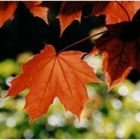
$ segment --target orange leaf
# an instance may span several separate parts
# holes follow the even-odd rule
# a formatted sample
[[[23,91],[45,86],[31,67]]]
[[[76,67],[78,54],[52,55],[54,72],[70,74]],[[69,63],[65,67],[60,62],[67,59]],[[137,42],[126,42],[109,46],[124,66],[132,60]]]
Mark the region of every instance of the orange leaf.
[[[140,7],[140,2],[136,1],[121,1],[117,2],[111,1],[113,2],[95,2],[95,6],[96,6],[92,13],[98,15],[105,14],[106,16],[106,23],[109,24],[113,24],[118,23],[123,21],[127,21],[129,20],[128,18],[128,14],[131,20],[132,18],[136,12]]]
[[[0,2],[0,28],[6,21],[11,20],[13,19],[15,10],[17,7],[17,2]]]
[[[80,58],[85,54],[79,51],[66,51],[61,53],[57,55],[53,46],[49,45],[41,52],[41,53],[37,55],[27,63],[23,66],[23,73],[12,81],[12,85],[10,89],[9,90],[8,96],[13,96],[17,95],[21,91],[26,88],[29,88],[30,90],[29,94],[26,97],[26,103],[25,107],[28,112],[33,120],[38,117],[39,117],[47,112],[50,105],[53,101],[55,97],[58,97],[65,108],[75,114],[79,117],[85,103],[88,99],[88,97],[86,93],[86,88],[83,86],[87,83],[94,82],[98,82],[99,80],[98,79],[93,72],[93,69],[88,66],[89,65]]]
[[[63,2],[60,9],[59,15],[56,17],[58,17],[60,22],[61,34],[63,33],[63,32],[66,28],[68,26],[75,20],[81,21],[82,10],[83,4],[80,3],[82,2]]]
[[[35,2],[31,1],[33,2],[26,2],[28,1],[24,2],[26,6],[30,11],[33,15],[41,18],[47,23],[48,23],[47,14],[48,16],[48,9],[49,8],[45,7],[40,6],[42,2],[40,1],[33,1]]]

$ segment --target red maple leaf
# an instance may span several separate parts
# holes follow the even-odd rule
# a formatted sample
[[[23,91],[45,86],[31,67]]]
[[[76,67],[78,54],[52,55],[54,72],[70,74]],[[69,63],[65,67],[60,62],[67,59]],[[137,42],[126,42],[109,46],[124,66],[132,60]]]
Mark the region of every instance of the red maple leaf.
[[[8,96],[14,96],[18,95],[20,91],[24,89],[29,88],[30,90],[29,94],[26,97],[26,103],[25,107],[26,109],[29,113],[31,117],[31,119],[34,119],[46,113],[50,105],[53,101],[55,97],[58,97],[67,110],[68,110],[75,114],[79,117],[82,110],[86,101],[88,100],[88,97],[86,93],[86,89],[84,85],[87,83],[94,82],[99,82],[98,78],[95,75],[92,68],[88,66],[88,64],[81,59],[84,53],[79,51],[66,51],[59,54],[56,53],[54,47],[50,45],[48,45],[41,53],[37,55],[23,66],[23,73],[15,78],[11,83],[12,83],[8,93]]]
[[[46,7],[41,6],[42,2],[40,1],[36,1],[32,2],[34,1],[30,2],[32,1],[29,2],[27,1],[23,3],[26,5],[26,6],[30,11],[33,15],[41,18],[47,23],[48,23],[47,14],[48,16],[48,10],[50,10]]]
[[[138,57],[139,59],[140,57],[140,26],[139,28],[140,22],[140,11],[137,11],[137,12],[134,16],[131,22],[123,22],[116,24],[107,26],[108,31],[100,38],[96,40],[96,45],[97,47],[93,49],[93,51],[89,54],[96,54],[100,51],[102,52],[103,56],[103,70],[105,74],[110,89],[116,85],[117,84],[125,80],[125,79],[131,70],[131,69],[135,68],[139,70],[140,64]]]
[[[98,15],[105,14],[106,16],[106,23],[108,24],[112,24],[119,23],[123,21],[129,21],[127,20],[132,19],[133,16],[140,7],[140,2],[138,1],[121,1],[117,2],[113,1],[109,2],[105,1],[106,2],[99,1],[101,2],[94,2],[94,7],[96,8],[93,8],[92,14]]]
[[[1,0],[0,5],[0,28],[6,21],[11,20],[13,19],[15,10],[17,7],[17,2],[3,2],[5,1],[2,2]]]
[[[14,13],[17,7],[18,3],[19,2],[12,2],[8,1],[10,2],[0,2],[0,26],[2,26],[6,21],[11,20],[14,18]],[[23,2],[30,11],[34,16],[37,16],[41,18],[47,23],[48,23],[47,16],[48,8],[46,7],[41,6],[42,1],[41,3],[41,1],[36,1],[34,2]]]
[[[80,3],[82,2],[62,2],[59,13],[57,17],[58,17],[60,22],[61,33],[61,35],[67,26],[68,26],[75,20],[81,21],[82,12],[83,4]]]

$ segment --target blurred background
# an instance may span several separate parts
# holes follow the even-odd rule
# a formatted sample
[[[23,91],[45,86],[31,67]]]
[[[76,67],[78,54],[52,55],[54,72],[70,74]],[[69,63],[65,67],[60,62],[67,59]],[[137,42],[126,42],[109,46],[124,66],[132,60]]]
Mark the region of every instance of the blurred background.
[[[93,83],[85,85],[90,99],[86,104],[81,116],[81,120],[80,121],[73,115],[69,112],[66,112],[62,104],[60,103],[58,98],[55,99],[53,104],[50,107],[48,113],[32,123],[27,113],[24,109],[25,97],[28,91],[24,90],[18,97],[8,97],[4,100],[3,98],[7,93],[11,81],[15,75],[21,73],[22,65],[28,61],[34,54],[38,53],[43,48],[45,43],[50,43],[54,45],[58,51],[62,49],[66,46],[87,36],[94,33],[96,27],[104,25],[105,18],[103,16],[99,17],[88,17],[82,20],[80,24],[75,20],[65,31],[61,38],[59,36],[60,31],[59,28],[59,21],[55,18],[56,8],[54,7],[55,10],[50,11],[49,18],[50,25],[48,25],[41,19],[33,16],[25,7],[21,2],[15,13],[15,18],[11,21],[7,22],[0,30],[0,101],[0,138],[38,138],[103,138],[140,138],[140,74],[134,70],[130,74],[125,82],[115,87],[108,94],[106,82],[99,84],[93,84]],[[105,79],[102,70],[102,59],[101,55],[100,55],[83,59],[90,65],[94,67],[94,70],[100,79]],[[95,42],[93,39],[78,45],[76,48],[70,48],[88,52],[91,50]],[[86,13],[89,11],[85,9]]]

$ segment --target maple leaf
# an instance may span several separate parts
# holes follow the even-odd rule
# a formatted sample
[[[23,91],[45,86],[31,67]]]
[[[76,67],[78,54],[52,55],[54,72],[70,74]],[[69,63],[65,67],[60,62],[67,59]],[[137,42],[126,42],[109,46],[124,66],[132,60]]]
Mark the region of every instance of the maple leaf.
[[[60,22],[61,34],[62,34],[66,27],[69,25],[75,20],[81,21],[82,10],[83,4],[80,3],[82,2],[62,2],[59,13],[57,17],[58,17]]]
[[[14,79],[11,83],[12,84],[9,90],[8,95],[9,96],[15,96],[19,94],[19,92],[26,88],[30,88],[30,91],[26,97],[26,103],[25,107],[27,111],[28,111],[30,115],[32,120],[46,113],[50,105],[53,101],[55,97],[58,97],[66,109],[77,115],[79,117],[85,103],[88,99],[88,97],[86,93],[86,89],[84,86],[84,84],[92,82],[99,82],[99,80],[93,72],[92,68],[88,66],[88,64],[81,59],[84,53],[79,51],[66,51],[59,54],[56,53],[54,47],[50,45],[48,45],[41,53],[37,55],[23,66],[23,73]]]
[[[140,20],[140,10],[138,10],[136,14],[134,16],[131,22],[123,22],[116,24],[107,26],[108,31],[100,38],[96,40],[96,45],[97,47],[93,49],[93,50],[90,54],[90,55],[93,54],[94,55],[101,51],[103,55],[103,70],[105,74],[110,89],[116,85],[117,84],[125,80],[125,79],[131,70],[131,69],[135,68],[140,71],[140,64],[139,60],[140,56],[140,26],[139,28]]]
[[[42,19],[47,23],[48,23],[47,14],[48,16],[48,8],[46,7],[41,6],[42,1],[41,3],[41,1],[36,1],[32,2],[34,1],[30,2],[27,1],[23,3],[26,5],[26,6],[34,16],[40,17]]]
[[[19,2],[0,2],[0,26],[1,26],[7,21],[13,19],[15,10],[16,10],[18,3]],[[48,9],[49,8],[40,6],[42,2],[41,1],[38,1],[34,2],[24,2],[24,3],[26,6],[34,16],[37,16],[41,18],[47,23],[48,23],[47,16]]]
[[[0,28],[6,21],[11,20],[13,19],[15,10],[17,7],[17,2],[2,2],[1,0],[0,5]]]
[[[132,19],[133,16],[140,7],[140,2],[136,1],[121,1],[117,2],[111,1],[113,2],[94,2],[94,7],[96,8],[93,8],[92,14],[98,15],[105,14],[106,16],[106,23],[108,24],[112,24],[119,23],[123,21],[127,21],[131,19]]]

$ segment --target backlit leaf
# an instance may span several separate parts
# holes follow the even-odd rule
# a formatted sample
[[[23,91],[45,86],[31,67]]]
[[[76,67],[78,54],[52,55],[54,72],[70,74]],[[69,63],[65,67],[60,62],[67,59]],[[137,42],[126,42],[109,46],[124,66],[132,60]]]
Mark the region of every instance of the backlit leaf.
[[[19,94],[19,92],[26,88],[30,88],[30,91],[26,97],[26,103],[25,107],[26,109],[29,113],[32,119],[39,117],[47,112],[49,107],[52,103],[55,97],[58,97],[65,108],[75,114],[79,117],[86,101],[88,100],[88,95],[87,97],[86,89],[84,85],[87,83],[94,82],[99,82],[98,78],[96,76],[93,72],[92,68],[88,66],[89,65],[80,58],[85,54],[83,52],[77,51],[66,51],[59,54],[56,53],[54,47],[50,45],[48,45],[41,53],[37,55],[23,66],[23,73],[15,78],[12,82],[12,86],[11,86],[9,91],[8,96],[15,96]]]

